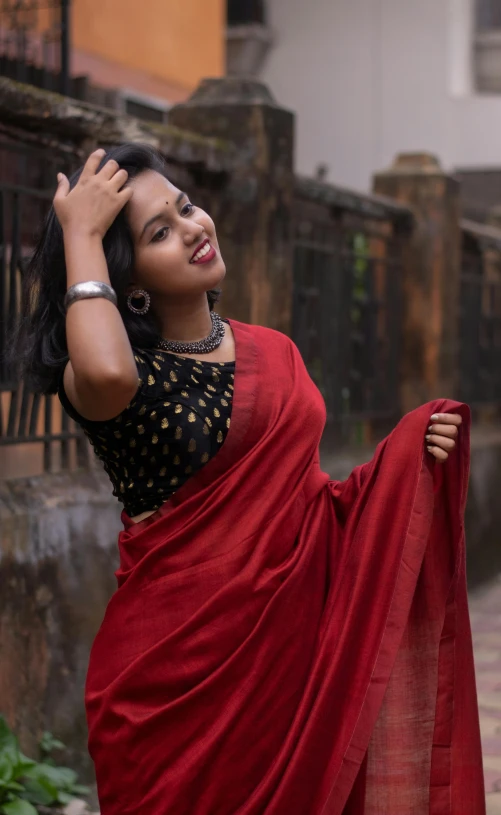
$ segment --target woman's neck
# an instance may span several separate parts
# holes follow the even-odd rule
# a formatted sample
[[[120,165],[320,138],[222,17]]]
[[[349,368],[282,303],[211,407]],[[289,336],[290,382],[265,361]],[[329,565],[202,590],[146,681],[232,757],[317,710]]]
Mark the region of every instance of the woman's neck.
[[[204,293],[204,299],[198,302],[178,303],[158,304],[155,309],[160,321],[162,338],[182,342],[187,342],[199,340],[208,336],[212,329],[212,324],[207,297]]]

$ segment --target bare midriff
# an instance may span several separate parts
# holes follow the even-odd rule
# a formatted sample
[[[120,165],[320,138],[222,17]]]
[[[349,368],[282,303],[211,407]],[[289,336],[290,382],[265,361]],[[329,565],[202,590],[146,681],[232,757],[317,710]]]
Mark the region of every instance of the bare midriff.
[[[157,510],[149,510],[151,511],[146,511],[138,515],[131,517],[130,520],[134,523],[138,523],[144,520],[154,514]]]

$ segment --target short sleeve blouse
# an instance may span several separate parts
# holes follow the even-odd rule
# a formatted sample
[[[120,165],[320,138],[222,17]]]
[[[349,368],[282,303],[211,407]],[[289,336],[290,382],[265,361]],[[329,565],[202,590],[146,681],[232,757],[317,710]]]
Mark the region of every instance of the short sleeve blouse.
[[[156,510],[183,484],[215,455],[223,444],[230,427],[234,385],[235,363],[204,361],[175,355],[155,349],[145,350],[134,349],[139,377],[139,387],[134,399],[119,416],[107,421],[90,421],[81,416],[71,404],[61,383],[59,397],[68,414],[80,424],[113,484],[113,493],[122,503],[127,514],[132,517],[148,510]]]

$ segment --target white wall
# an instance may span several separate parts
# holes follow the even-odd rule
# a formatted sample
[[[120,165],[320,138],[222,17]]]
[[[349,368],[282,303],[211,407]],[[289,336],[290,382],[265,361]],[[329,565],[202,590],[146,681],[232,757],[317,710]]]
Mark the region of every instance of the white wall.
[[[367,191],[373,171],[388,167],[396,154],[403,151],[427,151],[438,155],[446,169],[462,166],[501,166],[501,96],[479,96],[472,92],[472,0],[307,0],[268,0],[269,15],[276,41],[261,76],[280,104],[297,112],[296,166],[299,173],[312,174],[320,161],[330,165],[329,181]]]

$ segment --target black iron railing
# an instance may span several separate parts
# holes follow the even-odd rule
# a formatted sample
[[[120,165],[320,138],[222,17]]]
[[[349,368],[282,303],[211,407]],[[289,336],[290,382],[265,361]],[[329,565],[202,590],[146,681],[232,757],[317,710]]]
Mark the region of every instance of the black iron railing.
[[[352,430],[357,422],[395,418],[399,414],[398,373],[401,323],[400,316],[400,283],[402,260],[402,236],[411,219],[409,211],[402,207],[385,205],[379,199],[351,194],[348,200],[341,190],[311,181],[298,180],[296,186],[295,217],[293,335],[312,377],[325,397],[329,424],[341,429],[341,435],[353,437]]]
[[[468,222],[463,222],[460,310],[459,398],[474,406],[491,405],[501,406],[501,232],[497,244],[488,228]]]
[[[14,326],[19,308],[21,279],[36,238],[36,231],[43,221],[53,195],[57,170],[68,172],[76,161],[74,157],[45,148],[23,144],[15,139],[4,138],[0,143],[0,447],[32,444],[31,451],[35,458],[40,459],[44,471],[66,469],[89,462],[88,445],[82,434],[62,410],[57,397],[32,394],[6,362],[6,352],[11,348]]]
[[[0,0],[0,75],[45,89],[71,95],[71,86],[69,61],[70,47],[69,20],[70,0]]]

